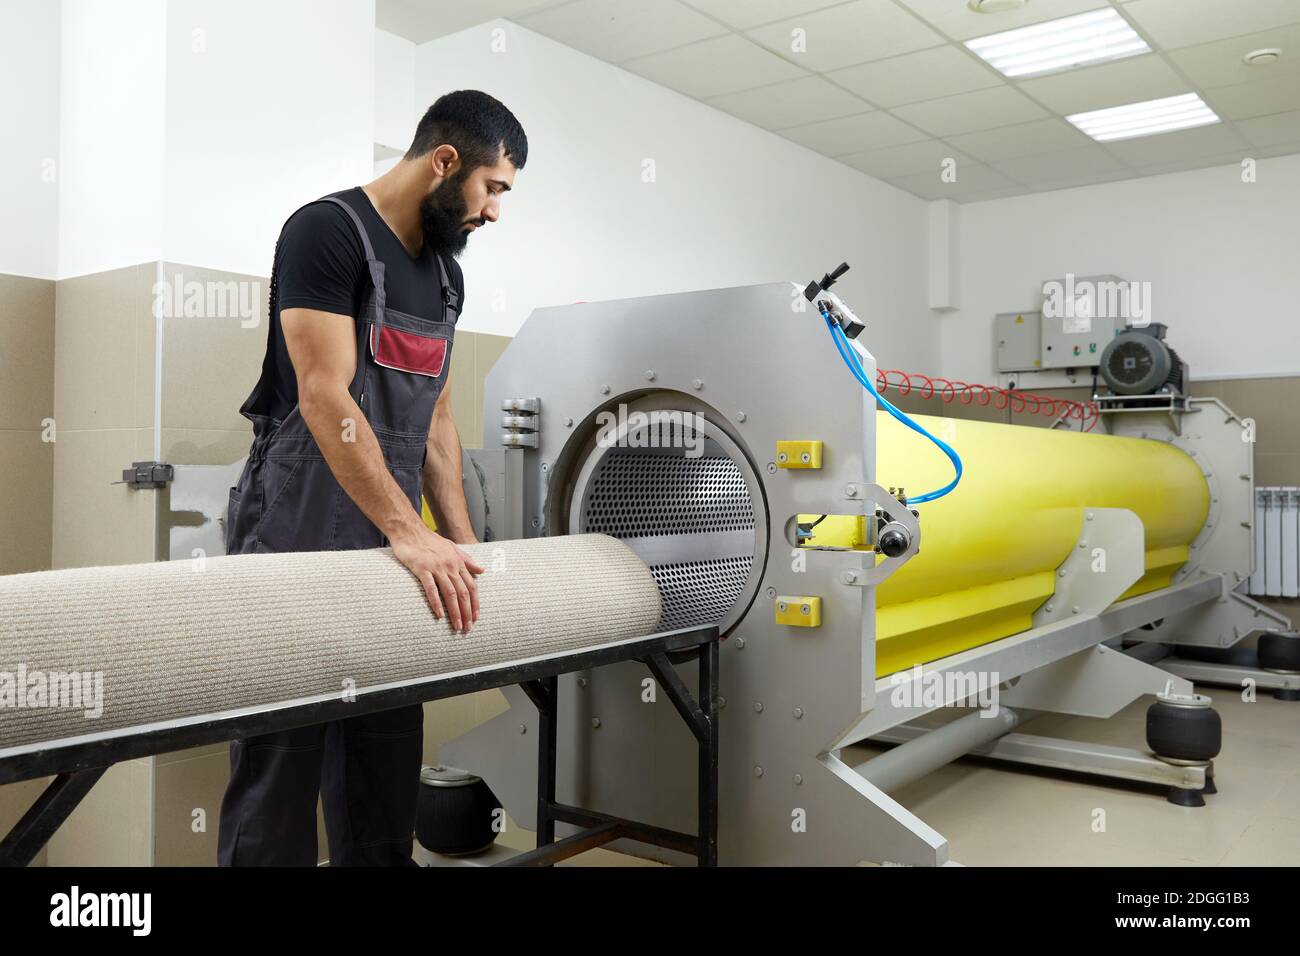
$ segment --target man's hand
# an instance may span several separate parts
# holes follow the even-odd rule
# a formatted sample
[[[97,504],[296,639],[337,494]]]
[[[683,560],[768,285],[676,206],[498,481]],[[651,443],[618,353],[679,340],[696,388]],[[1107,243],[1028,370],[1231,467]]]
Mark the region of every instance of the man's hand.
[[[467,632],[479,616],[479,600],[474,576],[485,571],[455,544],[421,524],[412,524],[411,528],[392,540],[393,555],[421,582],[434,616],[441,619],[445,609],[454,630]]]

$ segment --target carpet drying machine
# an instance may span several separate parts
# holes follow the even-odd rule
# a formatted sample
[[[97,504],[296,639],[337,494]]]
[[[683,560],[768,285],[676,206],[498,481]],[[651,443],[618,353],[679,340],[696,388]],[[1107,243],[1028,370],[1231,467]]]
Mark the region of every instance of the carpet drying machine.
[[[481,620],[468,639],[430,617],[420,585],[386,551],[218,556],[229,487],[243,467],[176,466],[158,503],[163,546],[157,563],[0,577],[0,651],[15,671],[0,670],[0,783],[53,775],[52,782],[0,844],[0,863],[27,864],[113,762],[500,686],[510,708],[441,748],[421,826],[458,848],[483,846],[484,819],[457,819],[501,802],[515,821],[538,832],[539,849],[518,855],[492,845],[474,861],[547,864],[602,844],[667,862],[758,864],[949,863],[946,840],[888,794],[962,754],[1159,784],[1175,802],[1196,806],[1212,790],[1220,720],[1191,680],[1270,687],[1281,697],[1300,698],[1300,664],[1288,621],[1238,593],[1254,561],[1252,428],[1214,399],[1186,398],[1172,375],[1153,372],[1154,392],[1127,387],[1096,401],[1108,435],[903,415],[875,391],[876,363],[861,343],[865,326],[829,288],[847,265],[803,288],[782,283],[536,310],[487,377],[484,448],[465,454],[464,483],[484,574]],[[1107,717],[1150,693],[1146,750],[1080,744],[1016,730],[1039,712]],[[865,761],[845,748],[865,740],[893,747]],[[1149,335],[1114,361],[1152,353]]]
[[[943,864],[949,858],[945,839],[889,796],[889,792],[966,753],[1167,786],[1171,801],[1195,805],[1212,788],[1219,719],[1188,678],[1237,682],[1246,675],[1284,695],[1300,687],[1297,674],[1185,660],[1171,652],[1232,646],[1259,629],[1284,633],[1290,623],[1237,592],[1252,565],[1253,454],[1243,422],[1218,401],[1165,393],[1100,402],[1107,434],[895,415],[874,393],[875,361],[859,343],[864,325],[829,288],[843,268],[806,287],[776,284],[537,309],[486,379],[484,450],[470,451],[465,486],[482,540],[598,532],[621,540],[650,567],[662,597],[661,629],[717,623],[722,633],[718,708],[721,744],[719,860],[731,864]],[[559,798],[673,829],[688,829],[693,812],[692,740],[640,667],[619,665],[560,678]],[[533,826],[533,710],[520,690],[506,689],[510,709],[443,747],[439,760],[483,777],[519,824]],[[1149,716],[1149,751],[1091,745],[1013,732],[1039,712],[1109,717],[1145,693],[1160,695]],[[867,739],[897,746],[854,767],[843,748]],[[627,852],[680,863],[679,854],[628,844]],[[976,702],[984,705],[944,724],[931,719]],[[594,589],[572,614],[606,600]]]

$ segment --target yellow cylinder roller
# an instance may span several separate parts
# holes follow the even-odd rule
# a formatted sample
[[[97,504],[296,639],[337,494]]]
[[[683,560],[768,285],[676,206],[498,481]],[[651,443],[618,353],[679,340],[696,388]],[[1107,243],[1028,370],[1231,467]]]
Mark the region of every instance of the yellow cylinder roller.
[[[1206,521],[1210,494],[1201,470],[1186,453],[1164,442],[1051,429],[913,415],[917,422],[959,451],[965,466],[962,481],[951,494],[920,506],[923,531],[921,551],[880,587],[877,597],[877,676],[883,676],[1029,629],[1032,615],[1054,590],[1054,572],[1078,540],[1086,507],[1126,508],[1139,515],[1145,527],[1145,575],[1126,593],[1126,597],[1165,587],[1188,556],[1188,547]],[[877,412],[877,480],[882,484],[917,492],[941,486],[951,478],[951,465],[926,438],[908,429],[883,412]],[[831,516],[816,526],[808,546],[850,546],[858,522],[849,517]]]

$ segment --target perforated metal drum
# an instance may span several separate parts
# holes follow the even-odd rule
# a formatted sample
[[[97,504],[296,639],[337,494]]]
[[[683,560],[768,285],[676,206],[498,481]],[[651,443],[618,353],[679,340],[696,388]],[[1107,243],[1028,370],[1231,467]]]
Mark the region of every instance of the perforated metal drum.
[[[621,539],[648,564],[658,584],[662,600],[661,630],[718,622],[724,633],[738,622],[753,600],[767,547],[767,516],[759,483],[746,456],[725,432],[707,419],[677,410],[653,409],[639,425],[634,420],[594,445],[579,470],[569,511],[570,533],[599,532]]]

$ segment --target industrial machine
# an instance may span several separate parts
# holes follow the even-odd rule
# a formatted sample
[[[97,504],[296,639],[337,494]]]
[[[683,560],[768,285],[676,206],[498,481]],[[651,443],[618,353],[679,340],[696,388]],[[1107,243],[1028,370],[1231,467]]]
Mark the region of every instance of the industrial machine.
[[[723,633],[720,664],[719,862],[726,864],[949,863],[945,838],[889,796],[891,790],[971,751],[1010,763],[1062,768],[1161,785],[1177,803],[1196,804],[1212,789],[1219,720],[1188,679],[1151,664],[1171,646],[1228,648],[1258,629],[1284,634],[1290,623],[1237,592],[1252,567],[1253,457],[1240,420],[1216,399],[1179,399],[1178,407],[1124,407],[1105,414],[1106,435],[892,414],[875,393],[869,327],[830,288],[841,269],[805,286],[782,283],[537,309],[486,379],[484,449],[469,452],[466,490],[482,540],[598,532],[620,538],[650,566],[662,597],[661,630],[716,622]],[[693,739],[640,666],[620,664],[559,678],[558,799],[676,830],[689,830],[694,812]],[[482,776],[518,824],[534,826],[536,712],[521,690],[506,689],[510,709],[443,747],[439,762]],[[1044,711],[1106,717],[1147,694],[1155,694],[1146,750],[1086,745],[1016,731]],[[894,747],[856,765],[845,748],[867,739]],[[1300,690],[1300,675],[1257,671],[1263,686]],[[674,851],[627,844],[626,852],[686,863]],[[693,664],[676,668],[690,685]]]

